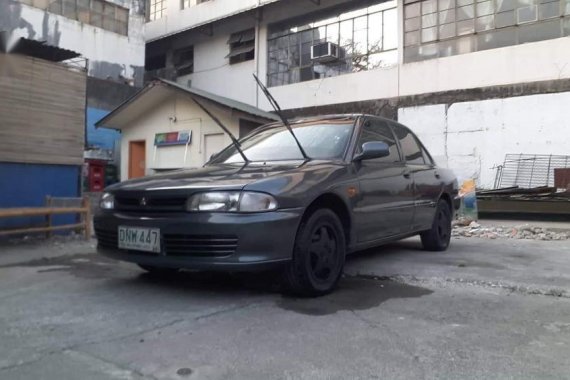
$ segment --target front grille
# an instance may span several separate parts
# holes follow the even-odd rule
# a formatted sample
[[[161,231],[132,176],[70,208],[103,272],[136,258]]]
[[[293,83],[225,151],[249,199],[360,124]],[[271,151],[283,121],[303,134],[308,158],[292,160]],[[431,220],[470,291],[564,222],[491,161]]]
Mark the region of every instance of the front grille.
[[[228,256],[234,253],[237,248],[238,240],[236,236],[226,235],[216,235],[212,236],[196,235],[174,234],[164,234],[163,238],[164,248],[166,255],[173,256],[184,256],[213,257]]]
[[[117,230],[106,230],[96,227],[95,232],[99,246],[103,248],[107,248],[116,249],[118,246],[118,235]]]
[[[176,234],[162,234],[161,248],[165,255],[169,256],[190,257],[219,257],[228,256],[234,254],[237,248],[238,242],[238,237],[231,235],[198,235]],[[118,235],[117,230],[107,230],[96,227],[95,231],[99,247],[103,248],[114,249],[118,249]]]
[[[187,199],[187,197],[164,197],[136,196],[115,196],[115,208],[120,211],[143,212],[171,212],[184,211]]]

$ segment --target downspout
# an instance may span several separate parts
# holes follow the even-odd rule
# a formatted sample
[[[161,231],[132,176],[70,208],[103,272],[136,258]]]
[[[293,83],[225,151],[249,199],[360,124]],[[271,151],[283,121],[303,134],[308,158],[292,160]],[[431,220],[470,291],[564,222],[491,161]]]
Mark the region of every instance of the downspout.
[[[260,34],[261,22],[260,22],[262,15],[262,10],[260,7],[260,0],[258,0],[258,5],[257,14],[255,18],[256,20],[256,25],[255,27],[256,31],[256,35],[255,39],[256,47],[255,46],[256,56],[255,73],[259,78],[259,64],[261,52],[260,51]],[[259,109],[259,90],[258,86],[255,86],[255,106]]]

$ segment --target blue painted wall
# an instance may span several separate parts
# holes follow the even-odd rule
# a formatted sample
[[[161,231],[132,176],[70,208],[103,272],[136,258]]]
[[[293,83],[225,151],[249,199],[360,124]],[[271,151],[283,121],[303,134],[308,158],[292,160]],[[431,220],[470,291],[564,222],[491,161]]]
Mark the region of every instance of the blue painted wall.
[[[121,134],[117,131],[111,129],[101,128],[95,128],[95,123],[108,114],[109,111],[88,107],[87,110],[87,144],[91,147],[96,147],[113,150],[120,140]]]
[[[10,163],[0,162],[0,208],[11,207],[28,207],[43,206],[45,202],[45,196],[50,195],[56,197],[76,197],[80,196],[79,184],[81,171],[81,167],[77,166]],[[27,217],[25,218],[18,218],[0,219],[0,228],[14,228],[20,226],[42,225],[46,220],[42,217]],[[54,216],[53,224],[66,224],[75,223],[75,215]]]

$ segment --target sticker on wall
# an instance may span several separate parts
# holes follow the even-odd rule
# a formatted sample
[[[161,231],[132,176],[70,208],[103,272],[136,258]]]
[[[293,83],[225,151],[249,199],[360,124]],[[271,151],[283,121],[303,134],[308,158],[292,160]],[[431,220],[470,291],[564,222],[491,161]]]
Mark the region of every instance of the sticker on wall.
[[[155,138],[154,145],[158,147],[163,146],[183,145],[187,145],[191,143],[192,131],[178,131],[180,132],[175,132],[159,133],[155,134]]]

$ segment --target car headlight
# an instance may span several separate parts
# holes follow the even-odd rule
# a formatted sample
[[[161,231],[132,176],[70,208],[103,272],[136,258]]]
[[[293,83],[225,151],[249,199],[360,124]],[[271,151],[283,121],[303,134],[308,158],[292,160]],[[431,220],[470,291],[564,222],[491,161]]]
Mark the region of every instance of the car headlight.
[[[114,197],[112,194],[108,193],[104,193],[101,198],[100,203],[100,208],[106,210],[110,210],[114,209]]]
[[[269,211],[277,209],[277,202],[271,195],[263,193],[230,191],[222,191],[218,192],[207,192],[194,195],[188,199],[186,207],[188,211],[215,212],[258,212]]]

